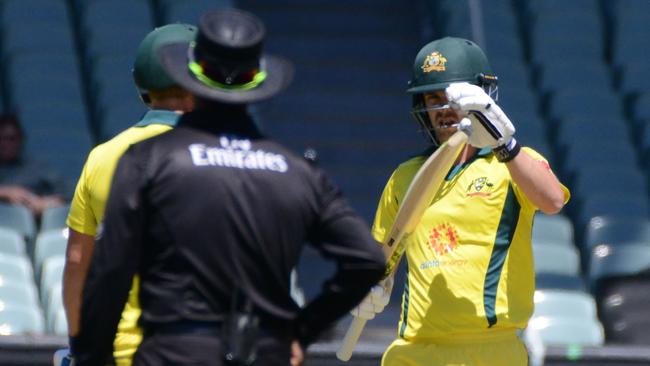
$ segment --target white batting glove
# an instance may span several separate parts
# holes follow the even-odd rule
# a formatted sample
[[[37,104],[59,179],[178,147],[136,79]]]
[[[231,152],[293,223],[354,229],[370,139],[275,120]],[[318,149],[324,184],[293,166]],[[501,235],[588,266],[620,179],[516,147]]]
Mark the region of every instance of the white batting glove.
[[[516,129],[507,116],[495,102],[481,87],[464,82],[462,83],[454,83],[446,88],[446,94],[451,107],[466,113],[468,117],[460,122],[459,128],[469,136],[468,143],[478,148],[491,147],[500,161],[507,162],[516,156],[520,149],[516,141],[513,137]]]
[[[55,352],[55,353],[53,357],[53,366],[74,366],[76,362],[75,361],[69,349],[60,349]]]
[[[391,275],[376,285],[372,287],[369,293],[358,306],[351,310],[351,314],[356,317],[367,320],[373,319],[377,314],[381,313],[389,302],[394,282],[394,276]]]

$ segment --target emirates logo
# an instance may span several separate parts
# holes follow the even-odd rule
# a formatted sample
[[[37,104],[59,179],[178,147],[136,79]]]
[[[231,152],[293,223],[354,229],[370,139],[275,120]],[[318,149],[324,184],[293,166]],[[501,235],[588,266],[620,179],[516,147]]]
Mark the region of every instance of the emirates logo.
[[[458,243],[458,235],[456,231],[450,224],[446,223],[442,223],[432,229],[429,236],[429,241],[432,249],[440,256],[451,252],[457,247]]]

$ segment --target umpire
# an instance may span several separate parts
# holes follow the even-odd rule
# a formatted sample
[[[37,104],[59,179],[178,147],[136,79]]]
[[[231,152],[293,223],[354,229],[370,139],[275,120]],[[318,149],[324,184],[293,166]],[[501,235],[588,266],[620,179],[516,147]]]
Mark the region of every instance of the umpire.
[[[268,99],[284,89],[290,82],[292,69],[288,61],[261,53],[265,32],[262,22],[250,13],[233,9],[207,13],[201,18],[195,43],[166,45],[159,54],[166,69],[178,84],[196,97],[196,109],[181,118],[176,129],[131,146],[117,166],[108,202],[102,237],[98,240],[83,294],[79,335],[71,340],[78,365],[100,365],[110,359],[113,336],[135,272],[140,274],[141,325],[145,334],[132,365],[297,365],[303,362],[303,351],[322,332],[359,302],[384,271],[384,257],[369,230],[322,171],[288,149],[262,135],[247,112],[247,104]],[[325,256],[337,262],[337,272],[324,283],[322,292],[302,309],[290,298],[290,274],[307,240]]]

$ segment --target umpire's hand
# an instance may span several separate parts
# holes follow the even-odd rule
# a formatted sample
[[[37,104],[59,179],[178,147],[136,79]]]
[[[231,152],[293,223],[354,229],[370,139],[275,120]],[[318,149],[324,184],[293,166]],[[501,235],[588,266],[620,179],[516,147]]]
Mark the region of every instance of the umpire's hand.
[[[292,343],[291,348],[291,352],[290,365],[293,366],[299,366],[303,364],[304,360],[304,351],[302,347],[298,341],[294,340]]]

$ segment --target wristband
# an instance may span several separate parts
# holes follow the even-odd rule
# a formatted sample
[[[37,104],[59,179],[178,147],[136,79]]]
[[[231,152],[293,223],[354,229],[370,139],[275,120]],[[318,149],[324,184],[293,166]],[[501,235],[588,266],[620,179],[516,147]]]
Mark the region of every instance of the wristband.
[[[520,145],[519,145],[514,137],[506,144],[504,144],[493,149],[496,157],[499,162],[506,163],[512,160],[517,156],[521,149]]]

